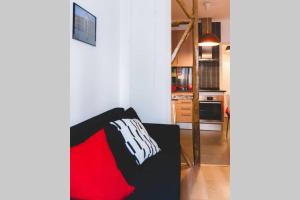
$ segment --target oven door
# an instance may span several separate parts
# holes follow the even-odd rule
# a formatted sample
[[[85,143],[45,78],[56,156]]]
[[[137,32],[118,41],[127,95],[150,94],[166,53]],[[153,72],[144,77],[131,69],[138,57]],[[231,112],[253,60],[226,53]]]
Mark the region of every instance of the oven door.
[[[220,101],[200,101],[200,110],[199,108],[200,121],[212,121],[221,122],[223,121],[222,102]]]

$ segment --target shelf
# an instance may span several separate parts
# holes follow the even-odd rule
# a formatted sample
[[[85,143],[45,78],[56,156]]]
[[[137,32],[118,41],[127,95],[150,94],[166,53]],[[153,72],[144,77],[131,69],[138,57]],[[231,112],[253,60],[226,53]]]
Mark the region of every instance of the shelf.
[[[193,91],[175,91],[177,92],[172,92],[172,94],[184,94],[188,95],[189,94],[193,94]]]
[[[219,59],[203,59],[199,58],[199,62],[210,62],[219,61]]]
[[[171,66],[173,69],[173,67],[176,68],[192,68],[194,66]]]

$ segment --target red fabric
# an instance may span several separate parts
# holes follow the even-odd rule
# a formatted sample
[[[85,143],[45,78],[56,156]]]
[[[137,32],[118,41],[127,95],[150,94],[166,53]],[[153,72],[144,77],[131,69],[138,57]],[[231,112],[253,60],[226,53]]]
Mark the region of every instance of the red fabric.
[[[229,117],[230,115],[230,111],[228,106],[227,105],[225,112]]]
[[[172,92],[176,92],[176,86],[174,85],[173,84],[171,88]]]
[[[104,130],[102,129],[88,139],[84,142],[71,148],[70,157],[70,188],[71,198],[89,200],[121,200],[130,195],[134,191],[134,187],[129,185],[128,184],[117,167],[115,160],[107,142]]]

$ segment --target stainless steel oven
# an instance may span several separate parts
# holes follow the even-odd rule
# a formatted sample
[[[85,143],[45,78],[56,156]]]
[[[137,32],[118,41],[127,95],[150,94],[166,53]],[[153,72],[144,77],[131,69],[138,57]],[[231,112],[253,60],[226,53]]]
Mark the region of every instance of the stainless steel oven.
[[[224,118],[223,109],[224,103],[224,99],[223,95],[201,95],[199,99],[199,108],[200,122],[212,122],[214,123],[219,122],[223,122]]]

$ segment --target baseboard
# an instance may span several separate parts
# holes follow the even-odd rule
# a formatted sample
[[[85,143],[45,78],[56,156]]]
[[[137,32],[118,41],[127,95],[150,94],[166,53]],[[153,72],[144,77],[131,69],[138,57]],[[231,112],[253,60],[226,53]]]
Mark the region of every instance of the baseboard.
[[[215,131],[222,131],[222,124],[208,123],[200,123],[200,130]],[[179,125],[181,129],[190,129],[191,131],[192,127],[192,123],[177,123],[175,124]]]

